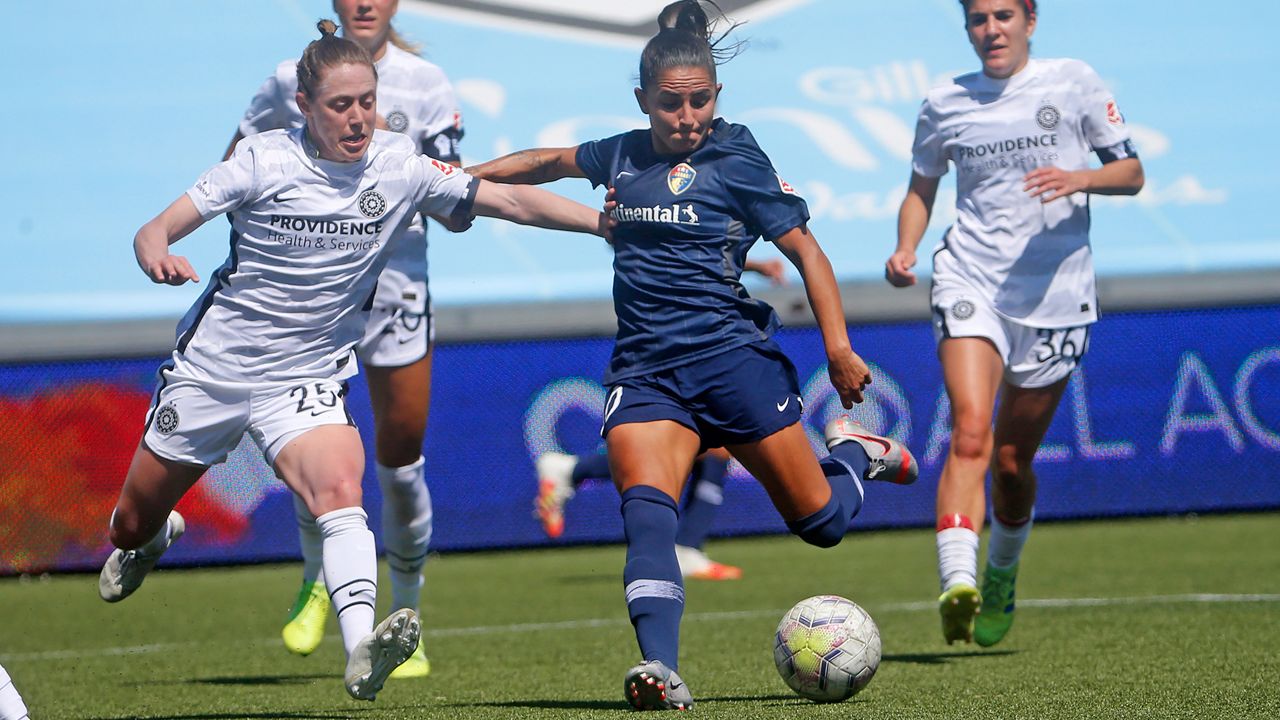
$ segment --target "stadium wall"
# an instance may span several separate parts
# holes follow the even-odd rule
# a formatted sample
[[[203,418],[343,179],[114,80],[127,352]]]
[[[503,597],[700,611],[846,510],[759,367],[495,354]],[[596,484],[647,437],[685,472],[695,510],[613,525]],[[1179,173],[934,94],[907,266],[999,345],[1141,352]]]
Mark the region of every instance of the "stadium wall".
[[[1075,376],[1040,455],[1040,519],[1280,509],[1280,273],[1259,271],[1214,275],[1104,279],[1101,290],[1107,316],[1096,326],[1082,371]],[[604,391],[598,380],[610,354],[612,318],[607,302],[459,307],[441,311],[430,428],[424,453],[436,512],[434,547],[441,552],[549,544],[531,512],[536,483],[533,460],[541,451],[597,452]],[[156,369],[170,344],[174,320],[114,324],[0,327],[0,573],[95,569],[107,552],[105,524],[140,433]],[[931,525],[934,487],[946,449],[948,414],[922,288],[894,292],[881,284],[843,286],[855,348],[875,365],[869,400],[853,411],[866,425],[908,443],[922,462],[922,480],[910,488],[872,486],[858,524],[863,529]],[[178,507],[188,516],[189,535],[165,559],[174,565],[294,559],[298,553],[290,497],[246,439],[224,465],[213,468]],[[816,447],[825,421],[842,410],[826,379],[822,344],[797,287],[767,295],[789,326],[778,338],[799,369],[804,389],[806,426]],[[734,465],[715,532],[720,535],[786,532],[759,486]],[[621,541],[616,492],[606,483],[585,485],[569,505],[565,538],[570,544]],[[363,380],[355,378],[350,407],[361,429],[373,427]],[[365,477],[366,503],[375,515],[382,500],[371,472]]]

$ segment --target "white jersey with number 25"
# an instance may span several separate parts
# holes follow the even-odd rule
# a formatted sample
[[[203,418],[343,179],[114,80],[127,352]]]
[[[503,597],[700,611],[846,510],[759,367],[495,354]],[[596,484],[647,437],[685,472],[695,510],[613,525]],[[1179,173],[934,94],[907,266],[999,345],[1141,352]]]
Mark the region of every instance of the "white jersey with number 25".
[[[920,110],[913,152],[913,172],[924,177],[942,177],[952,163],[957,171],[957,219],[945,235],[935,259],[934,276],[957,274],[989,299],[996,311],[1016,323],[1042,328],[1074,327],[1097,320],[1096,286],[1089,237],[1090,216],[1087,193],[1078,193],[1046,204],[1024,191],[1024,175],[1039,167],[1053,166],[1070,171],[1089,168],[1089,154],[1095,151],[1104,162],[1135,156],[1125,123],[1110,93],[1090,65],[1071,59],[1032,59],[1023,70],[1002,81],[977,71],[931,91]]]
[[[342,378],[356,373],[351,348],[361,339],[379,273],[418,212],[445,216],[468,209],[474,194],[474,180],[455,167],[419,154],[412,140],[395,133],[376,130],[364,159],[354,163],[337,163],[319,159],[300,129],[270,131],[241,140],[231,158],[207,171],[187,193],[204,219],[228,212],[232,226],[230,257],[209,281],[208,288],[179,324],[174,370],[196,379],[232,382],[271,382],[299,378]]]

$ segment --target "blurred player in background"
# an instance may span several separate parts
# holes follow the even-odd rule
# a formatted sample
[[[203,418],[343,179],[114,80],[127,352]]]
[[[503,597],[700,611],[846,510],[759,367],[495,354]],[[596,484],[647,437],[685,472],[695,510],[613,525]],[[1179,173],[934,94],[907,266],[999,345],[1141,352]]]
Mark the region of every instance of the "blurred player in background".
[[[25,720],[29,717],[27,708],[5,668],[0,664],[0,720]]]
[[[772,308],[748,295],[739,280],[748,250],[760,236],[774,243],[799,270],[824,340],[832,382],[846,408],[859,401],[871,375],[865,363],[851,350],[838,289],[829,262],[807,227],[807,205],[777,174],[747,128],[716,118],[716,64],[725,54],[713,49],[706,11],[697,0],[682,0],[663,8],[657,33],[644,48],[635,96],[651,127],[572,147],[521,151],[474,168],[478,176],[505,182],[545,182],[573,176],[611,187],[609,209],[614,220],[614,304],[619,328],[605,384],[608,388],[603,431],[613,478],[619,489],[627,549],[625,597],[643,659],[624,676],[624,697],[637,709],[688,709],[694,698],[677,672],[679,629],[684,603],[683,582],[675,551],[680,493],[695,458],[709,447],[726,447],[763,486],[791,530],[811,544],[828,547],[839,543],[863,503],[862,479],[914,481],[916,464],[900,443],[871,435],[844,417],[827,426],[828,457],[818,462],[801,425],[801,395],[796,370],[771,337],[780,324]]]
[[[937,550],[942,592],[939,603],[944,637],[989,646],[1001,640],[1012,624],[1018,559],[1033,524],[1036,478],[1031,464],[1071,375],[1085,353],[1098,310],[1089,237],[1089,194],[1133,195],[1143,187],[1143,169],[1112,95],[1089,65],[1072,59],[1030,60],[1030,40],[1037,23],[1037,3],[1033,0],[962,0],[969,40],[983,67],[930,92],[919,114],[908,193],[900,209],[897,249],[886,263],[886,279],[897,287],[915,284],[916,250],[928,225],[938,186],[950,163],[957,168],[957,218],[934,253],[932,295],[935,333],[952,415],[951,440],[937,495]],[[977,587],[977,554],[986,505],[984,483],[988,467],[992,474],[992,515],[988,559],[980,593]],[[1090,170],[1088,153],[1097,154],[1102,167]]]
[[[432,502],[424,477],[423,443],[428,414],[431,383],[431,355],[434,327],[427,278],[426,226],[421,217],[416,217],[380,277],[364,338],[356,352],[368,382],[374,419],[375,468],[383,499],[382,531],[391,582],[393,608],[419,610],[423,568],[432,532]],[[418,56],[418,49],[404,40],[391,25],[398,4],[396,0],[335,0],[333,6],[341,21],[342,36],[362,46],[374,60],[378,75],[378,127],[407,135],[422,153],[460,167],[461,117],[451,84],[439,67]],[[322,533],[304,503],[294,497],[304,564],[302,586],[281,636],[288,650],[306,656],[321,644],[330,607],[321,564]],[[255,95],[226,154],[228,158],[241,138],[272,129],[300,127],[305,120],[295,101],[297,86],[296,59],[282,62]],[[425,677],[431,668],[422,646],[391,677]]]
[[[380,272],[421,212],[461,227],[474,213],[552,228],[605,234],[606,218],[590,208],[536,189],[493,185],[421,154],[413,140],[375,129],[377,74],[371,55],[360,45],[337,36],[335,23],[319,22],[322,37],[309,45],[297,65],[297,103],[306,120],[301,128],[265,132],[239,142],[231,158],[210,169],[188,191],[140,229],[133,243],[138,264],[154,282],[177,285],[200,280],[186,259],[169,253],[169,246],[217,215],[228,212],[232,225],[231,254],[178,327],[176,350],[162,367],[146,426],[109,523],[113,550],[99,576],[101,598],[116,603],[134,593],[163,553],[185,532],[184,519],[172,508],[210,466],[222,462],[248,431],[277,475],[301,498],[321,531],[324,573],[347,655],[343,686],[352,697],[372,701],[390,673],[419,647],[419,621],[413,609],[398,609],[374,628],[377,568],[374,541],[362,506],[363,446],[345,406],[346,380],[357,372],[353,349],[362,339]]]
[[[737,580],[743,575],[740,568],[711,560],[703,550],[703,545],[710,532],[717,512],[723,501],[723,492],[731,456],[722,447],[706,451],[695,460],[679,517],[679,526],[676,538],[676,554],[683,577],[706,580]],[[611,480],[607,455],[600,453],[577,455],[549,452],[538,457],[535,464],[539,480],[539,492],[535,504],[536,512],[550,538],[559,538],[564,531],[564,506],[584,481],[595,479]],[[744,265],[744,271],[755,272],[767,278],[776,286],[785,284],[785,269],[780,259],[757,261],[748,259]]]

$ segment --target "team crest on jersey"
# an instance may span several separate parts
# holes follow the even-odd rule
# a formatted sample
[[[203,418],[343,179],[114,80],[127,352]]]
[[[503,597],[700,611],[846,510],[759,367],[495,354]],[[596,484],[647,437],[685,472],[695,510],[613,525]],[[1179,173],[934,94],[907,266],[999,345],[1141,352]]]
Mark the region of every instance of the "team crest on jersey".
[[[387,208],[387,202],[384,196],[376,190],[371,189],[363,192],[358,198],[358,207],[361,213],[368,218],[375,219],[382,216],[385,212]]]
[[[952,316],[958,320],[966,320],[972,317],[975,313],[975,307],[972,301],[964,299],[958,301],[952,306],[951,311]]]
[[[1124,123],[1124,119],[1118,108],[1117,103],[1113,100],[1109,100],[1106,104],[1106,114],[1108,122],[1113,125],[1120,125]]]
[[[1052,130],[1057,127],[1061,119],[1061,115],[1059,110],[1053,104],[1046,104],[1040,107],[1036,114],[1036,122],[1044,130]]]
[[[693,183],[696,177],[697,173],[693,167],[686,163],[681,163],[671,169],[668,175],[668,186],[673,195],[679,195],[688,189]]]
[[[158,433],[162,435],[168,435],[176,430],[180,419],[179,414],[175,406],[171,403],[167,403],[156,411],[154,421],[154,425]]]
[[[402,111],[397,109],[389,113],[385,118],[388,129],[398,133],[402,133],[407,129],[409,122],[407,115]]]
[[[781,191],[785,194],[796,196],[799,196],[798,192],[787,182],[775,173]]]

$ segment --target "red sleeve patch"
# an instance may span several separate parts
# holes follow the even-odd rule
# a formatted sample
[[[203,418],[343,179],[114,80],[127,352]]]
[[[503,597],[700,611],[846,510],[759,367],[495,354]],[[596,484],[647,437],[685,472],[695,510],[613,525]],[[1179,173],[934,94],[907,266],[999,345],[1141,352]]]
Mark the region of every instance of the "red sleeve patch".
[[[1118,108],[1117,103],[1113,100],[1109,100],[1106,105],[1107,120],[1110,124],[1119,125],[1124,123],[1124,119]]]
[[[786,194],[798,196],[798,194],[793,186],[792,186],[780,177],[780,175],[775,174],[782,192]]]
[[[430,164],[447,176],[459,169],[452,165],[434,158],[430,158]]]

